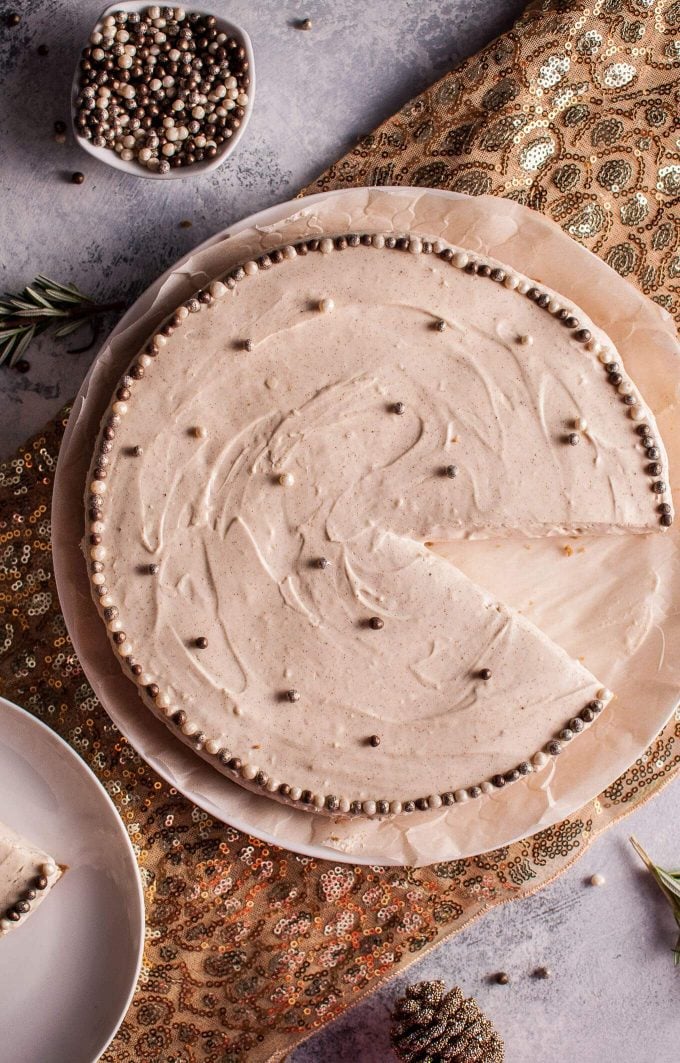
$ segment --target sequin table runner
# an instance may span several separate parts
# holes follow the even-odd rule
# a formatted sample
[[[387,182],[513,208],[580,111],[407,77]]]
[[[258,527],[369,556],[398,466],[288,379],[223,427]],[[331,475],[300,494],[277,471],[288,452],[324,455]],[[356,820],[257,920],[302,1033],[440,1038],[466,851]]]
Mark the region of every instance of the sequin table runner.
[[[594,836],[660,789],[680,766],[680,715],[668,725],[650,749],[599,797],[569,819],[526,840],[479,857],[412,869],[356,867],[295,856],[212,820],[157,777],[116,730],[89,687],[70,642],[56,596],[50,545],[50,509],[54,470],[67,410],[0,467],[0,692],[52,725],[84,758],[104,784],[125,823],[137,855],[146,894],[147,936],[141,980],[124,1024],[103,1060],[109,1063],[252,1063],[283,1058],[289,1049],[400,969],[492,907],[538,890],[583,853]],[[507,196],[545,212],[676,316],[680,255],[677,240],[680,157],[676,147],[680,1],[607,0],[589,5],[552,1],[532,6],[511,31],[411,102],[323,175],[308,192],[360,184],[409,184]]]

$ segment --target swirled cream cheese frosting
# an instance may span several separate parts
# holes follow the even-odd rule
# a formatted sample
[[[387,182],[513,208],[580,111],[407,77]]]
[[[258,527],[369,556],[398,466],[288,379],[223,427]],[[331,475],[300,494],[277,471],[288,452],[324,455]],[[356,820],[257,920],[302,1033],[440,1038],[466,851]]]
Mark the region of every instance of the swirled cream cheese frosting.
[[[500,264],[419,236],[350,235],[285,246],[235,269],[179,308],[129,366],[105,415],[88,482],[86,551],[94,595],[116,654],[147,705],[220,769],[244,785],[307,808],[342,814],[395,814],[473,799],[539,770],[590,725],[612,695],[592,674],[537,629],[428,548],[436,540],[662,532],[673,521],[665,451],[652,415],[608,337],[565,299]]]
[[[4,823],[0,822],[0,938],[25,921],[45,898],[62,875],[65,868],[58,865],[53,858],[30,842]]]

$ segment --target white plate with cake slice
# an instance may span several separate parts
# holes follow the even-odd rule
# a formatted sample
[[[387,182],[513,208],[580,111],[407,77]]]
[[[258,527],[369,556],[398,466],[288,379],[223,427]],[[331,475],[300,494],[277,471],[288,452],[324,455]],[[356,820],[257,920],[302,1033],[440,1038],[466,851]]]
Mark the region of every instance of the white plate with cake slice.
[[[548,826],[588,801],[640,755],[674,710],[680,681],[680,622],[674,606],[680,575],[675,528],[630,535],[580,536],[516,537],[504,542],[453,542],[435,549],[487,592],[521,612],[618,695],[592,726],[575,728],[558,757],[538,760],[526,776],[469,800],[471,777],[452,803],[433,796],[429,807],[407,815],[378,815],[370,799],[357,817],[317,815],[236,786],[214,766],[218,743],[206,733],[199,755],[190,748],[201,729],[176,705],[170,731],[140,703],[132,678],[123,674],[92,603],[79,543],[82,536],[82,499],[86,473],[100,421],[123,371],[153,328],[200,287],[238,263],[296,239],[351,232],[406,232],[464,247],[476,261],[493,260],[562,295],[560,305],[579,308],[610,335],[661,434],[670,458],[670,488],[679,453],[675,417],[679,359],[670,319],[603,264],[547,221],[517,204],[415,189],[359,189],[296,201],[249,220],[209,242],[159,280],[122,321],[99,356],[76,401],[59,462],[53,512],[55,569],[66,620],[78,653],[100,699],[139,751],[165,778],[214,815],[241,828],[304,853],[366,863],[423,863],[489,850]],[[575,395],[559,407],[559,460],[567,470],[599,436],[604,408],[595,415],[596,425],[578,427],[580,447],[571,447],[572,418],[582,415]],[[196,703],[202,675],[221,663],[211,659],[213,634],[203,648],[192,630],[178,649]],[[333,778],[333,759],[350,755],[342,735],[325,735],[318,718],[308,717],[318,731],[309,758],[332,736],[338,753],[324,756]],[[164,710],[163,673],[144,672],[143,690]],[[224,367],[236,348],[250,352],[245,333],[230,337],[226,316]],[[195,433],[200,448],[206,435],[193,431],[205,422],[192,411],[178,443]],[[269,749],[259,741],[258,720],[253,716],[253,757],[265,762]],[[632,418],[625,421],[639,461],[647,461]],[[311,728],[290,725],[286,734],[297,744]],[[385,393],[385,408],[372,411],[376,424],[398,396]],[[430,341],[434,320],[423,324],[423,350]],[[524,484],[512,468],[518,484],[508,497],[508,510]],[[623,388],[616,400],[622,417],[628,417]],[[194,392],[184,390],[177,398],[180,411]],[[258,343],[256,305],[248,317]],[[326,298],[338,292],[310,291],[305,298]],[[355,740],[358,773],[366,755]],[[591,370],[584,364],[575,372],[582,384]],[[137,563],[117,552],[118,568]],[[304,665],[295,672],[295,688],[304,683]],[[474,282],[493,295],[493,279]],[[127,413],[128,396],[119,396],[121,417]],[[176,698],[182,692],[181,679],[169,687]],[[181,591],[182,576],[178,571],[171,583]],[[608,386],[628,382],[616,380],[612,366]],[[594,376],[586,394],[601,386]],[[282,720],[290,711],[271,707]],[[558,395],[569,391],[568,373]],[[650,512],[656,499],[649,484]],[[407,425],[408,415],[390,422]],[[142,577],[130,567],[130,581]],[[93,568],[93,584],[103,582]],[[306,303],[301,315],[317,308]],[[266,650],[266,624],[260,625]],[[521,464],[522,446],[513,453]],[[572,535],[582,530],[565,523]]]
[[[140,969],[144,935],[144,904],[139,871],[125,828],[104,789],[80,757],[49,727],[17,706],[0,697],[0,894],[4,908],[0,925],[0,1023],[2,1031],[1,1057],[11,1063],[94,1063],[110,1043],[130,1003]]]

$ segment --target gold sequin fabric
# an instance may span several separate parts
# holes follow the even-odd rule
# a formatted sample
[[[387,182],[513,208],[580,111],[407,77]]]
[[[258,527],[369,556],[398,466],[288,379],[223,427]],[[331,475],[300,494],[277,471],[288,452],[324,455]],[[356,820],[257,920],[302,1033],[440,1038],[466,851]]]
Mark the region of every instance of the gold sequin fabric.
[[[571,236],[596,253],[679,320],[680,252],[680,1],[606,0],[589,4],[554,1],[531,5],[513,29],[401,109],[305,190],[315,192],[357,185],[429,186],[473,195],[493,194],[512,199],[548,215]]]
[[[50,504],[55,463],[68,410],[0,467],[0,692],[47,722],[79,752],[103,783],[125,823],[137,855],[146,895],[147,931],[142,977],[124,1024],[104,1058],[107,1063],[251,1063],[282,1058],[290,1048],[429,949],[496,904],[534,892],[576,860],[598,833],[661,788],[680,766],[680,714],[640,759],[599,797],[569,819],[526,840],[476,858],[436,864],[425,869],[364,868],[297,857],[215,821],[157,778],[115,729],[87,683],[69,639],[57,601],[50,550]],[[677,219],[680,167],[677,145],[677,62],[680,57],[680,3],[608,0],[591,6],[553,2],[531,7],[513,30],[410,103],[327,172],[309,191],[369,183],[426,185],[509,196],[546,213],[660,303],[675,312],[680,259]]]

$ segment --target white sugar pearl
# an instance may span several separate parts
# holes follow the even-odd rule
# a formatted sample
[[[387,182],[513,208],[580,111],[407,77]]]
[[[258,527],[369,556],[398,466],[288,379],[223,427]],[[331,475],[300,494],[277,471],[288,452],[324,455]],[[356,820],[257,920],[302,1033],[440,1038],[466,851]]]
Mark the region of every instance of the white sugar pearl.
[[[3,917],[0,921],[0,931],[4,932],[8,932],[15,924]]]
[[[466,790],[462,789],[454,791],[454,799],[456,803],[464,803],[469,800],[469,796]]]
[[[484,794],[488,795],[493,793],[495,788],[491,782],[486,780],[480,783],[480,788]]]
[[[163,76],[162,83],[164,88],[169,88],[175,85],[175,79],[170,75]]]
[[[106,28],[115,27],[116,23],[114,15],[107,15],[102,21],[102,26]]]
[[[219,741],[215,739],[208,739],[206,742],[204,747],[206,752],[209,754],[214,755],[218,753],[221,747]]]
[[[465,252],[459,251],[454,254],[452,261],[455,267],[462,269],[469,263],[469,256]]]
[[[163,709],[169,707],[171,700],[169,696],[166,692],[160,692],[157,696],[155,700],[157,706]]]
[[[335,305],[333,298],[324,298],[319,301],[318,308],[320,312],[327,313],[334,311]]]
[[[293,474],[288,472],[284,472],[279,475],[279,484],[285,487],[289,487],[293,486],[295,482]]]
[[[205,109],[202,105],[197,105],[192,108],[191,114],[194,119],[202,119],[205,115]]]
[[[161,150],[163,155],[167,157],[172,157],[175,153],[175,148],[173,144],[168,142],[164,144]]]
[[[633,386],[628,382],[624,380],[618,387],[619,394],[624,395],[632,395],[634,392]]]
[[[126,414],[128,410],[128,405],[123,401],[115,401],[112,406],[112,410],[116,415],[122,416]],[[129,157],[130,159],[134,157],[132,151],[127,151],[122,153],[121,154],[121,158]]]
[[[246,780],[250,780],[254,779],[257,774],[259,770],[257,766],[249,763],[244,763],[241,769],[241,774]]]
[[[376,805],[375,801],[371,800],[367,800],[362,803],[362,809],[364,813],[370,816],[374,815],[376,811]]]
[[[524,295],[528,292],[531,285],[525,280],[518,280],[517,290],[520,294]]]
[[[209,294],[214,298],[221,298],[227,293],[228,289],[221,281],[215,280],[208,287]]]
[[[248,275],[253,275],[258,272],[258,263],[252,260],[248,260],[243,266],[244,272]]]
[[[555,299],[551,299],[547,307],[548,311],[552,314],[556,314],[561,308],[561,304]]]
[[[57,865],[51,861],[47,861],[40,866],[40,873],[45,877],[49,878],[55,875],[57,871]]]
[[[147,147],[144,147],[139,150],[138,155],[139,160],[143,162],[148,161],[152,157],[152,153],[151,149]]]
[[[123,658],[131,656],[133,652],[133,648],[131,642],[125,642],[117,646],[117,651],[119,655]]]
[[[600,873],[595,873],[590,877],[589,882],[590,885],[596,887],[603,886],[606,882],[605,876]]]
[[[291,800],[295,801],[299,801],[302,793],[301,787],[293,786],[292,785],[289,796]]]
[[[106,580],[105,574],[100,572],[96,572],[91,577],[91,581],[94,585],[99,586],[103,586]]]
[[[519,283],[519,279],[513,274],[508,273],[505,278],[503,282],[504,286],[509,289],[513,290],[517,288]]]
[[[180,141],[186,140],[188,138],[189,134],[188,128],[185,126],[180,126],[177,131],[178,133],[178,137]]]
[[[428,803],[430,808],[437,808],[441,807],[442,803],[441,797],[437,794],[432,794],[428,799]]]
[[[576,430],[582,432],[586,432],[588,426],[587,421],[583,418],[579,417],[575,419],[573,423]]]
[[[207,141],[206,137],[202,134],[197,134],[194,138],[194,143],[196,147],[201,148],[205,147]]]
[[[128,31],[122,28],[116,32],[115,39],[120,43],[125,43],[129,41],[129,35]]]
[[[168,53],[168,57],[171,62],[178,62],[181,56],[181,52],[176,48],[171,48]]]
[[[189,311],[186,307],[182,305],[175,310],[175,315],[182,320],[186,319],[189,315]]]
[[[203,439],[207,437],[207,430],[205,426],[196,426],[192,429],[192,433],[195,438]]]
[[[96,534],[100,534],[104,532],[106,526],[104,522],[100,521],[96,521],[91,524],[90,529],[92,533]]]
[[[144,353],[139,356],[138,359],[139,364],[144,368],[148,368],[151,364],[153,360],[149,355]]]
[[[157,347],[162,347],[167,345],[167,337],[166,337],[160,333],[153,335],[152,342]]]
[[[602,348],[598,353],[598,360],[603,364],[608,363],[611,359],[611,353],[607,348]]]
[[[636,406],[629,407],[629,416],[632,420],[637,421],[642,420],[644,416],[644,412],[640,406],[636,404]]]
[[[517,343],[523,346],[529,346],[533,345],[533,337],[528,334],[522,334],[517,337]]]
[[[97,31],[93,31],[90,36],[90,43],[94,46],[98,45],[102,42],[103,38],[101,33]]]
[[[124,147],[128,149],[134,147],[135,143],[135,138],[131,135],[127,134],[122,141]]]
[[[240,93],[236,99],[237,104],[241,106],[246,106],[248,102],[248,95],[245,93]]]
[[[150,685],[153,681],[153,677],[151,674],[142,672],[136,679],[137,685],[144,687]]]
[[[121,69],[129,69],[133,64],[133,58],[128,54],[126,53],[118,57],[117,64]]]
[[[114,605],[114,601],[113,597],[109,594],[100,597],[99,601],[101,608],[107,608]]]
[[[107,554],[106,548],[102,545],[91,547],[90,552],[90,556],[92,560],[98,561],[102,561],[106,558]]]
[[[312,802],[315,808],[319,810],[323,808],[325,804],[324,796],[320,794],[314,794],[313,797]]]
[[[155,92],[161,89],[162,83],[159,78],[152,78],[149,83],[149,87],[151,91]]]
[[[591,338],[585,345],[587,351],[598,355],[602,348],[601,344],[598,340]]]
[[[543,751],[539,751],[531,758],[531,762],[534,769],[539,770],[543,768],[548,762],[549,758]]]
[[[422,252],[422,242],[420,238],[416,237],[412,237],[409,241],[409,252],[413,254],[418,254]]]
[[[124,99],[130,100],[134,98],[136,94],[135,86],[129,84],[125,84],[119,91],[119,93]],[[123,117],[127,118],[129,122],[129,116],[127,115],[122,116]]]
[[[371,241],[373,247],[379,249],[384,248],[385,244],[385,238],[383,234],[377,233],[372,236]]]
[[[439,254],[445,249],[445,245],[441,239],[435,239],[432,244],[432,249],[434,254]]]
[[[146,12],[148,19],[153,20],[157,19],[161,17],[161,11],[159,6],[153,5],[148,8]]]
[[[295,248],[291,245],[286,245],[282,250],[283,257],[287,260],[292,260],[297,256],[297,252]]]
[[[402,810],[402,805],[400,801],[395,800],[390,803],[389,809],[391,814],[396,815],[400,814]],[[346,810],[342,807],[342,803],[341,802],[341,810],[344,811]]]
[[[107,625],[108,629],[113,632],[123,630],[123,624],[120,619],[116,618],[116,619],[109,621]]]
[[[342,813],[348,813],[350,808],[350,801],[345,797],[340,797],[339,800],[339,811]],[[392,811],[392,806],[390,806],[390,811]],[[395,802],[391,803],[395,805]]]
[[[175,123],[173,116],[166,116],[163,120],[163,127],[166,129],[174,127]]]
[[[179,138],[179,131],[175,128],[171,128],[166,131],[166,137],[168,142],[176,142]]]
[[[322,238],[319,245],[319,249],[322,254],[327,254],[331,252],[334,247],[333,240],[327,237],[326,238]]]
[[[96,47],[92,51],[92,58],[97,61],[102,61],[105,57],[105,52],[102,48]]]
[[[610,701],[614,696],[613,692],[607,688],[600,688],[597,693],[597,699],[602,701],[606,703]]]
[[[222,99],[225,97],[227,90],[225,86],[222,84],[216,86],[212,94],[212,97],[217,100]]]
[[[233,89],[237,87],[237,80],[233,75],[225,79],[224,84],[226,89]]]

